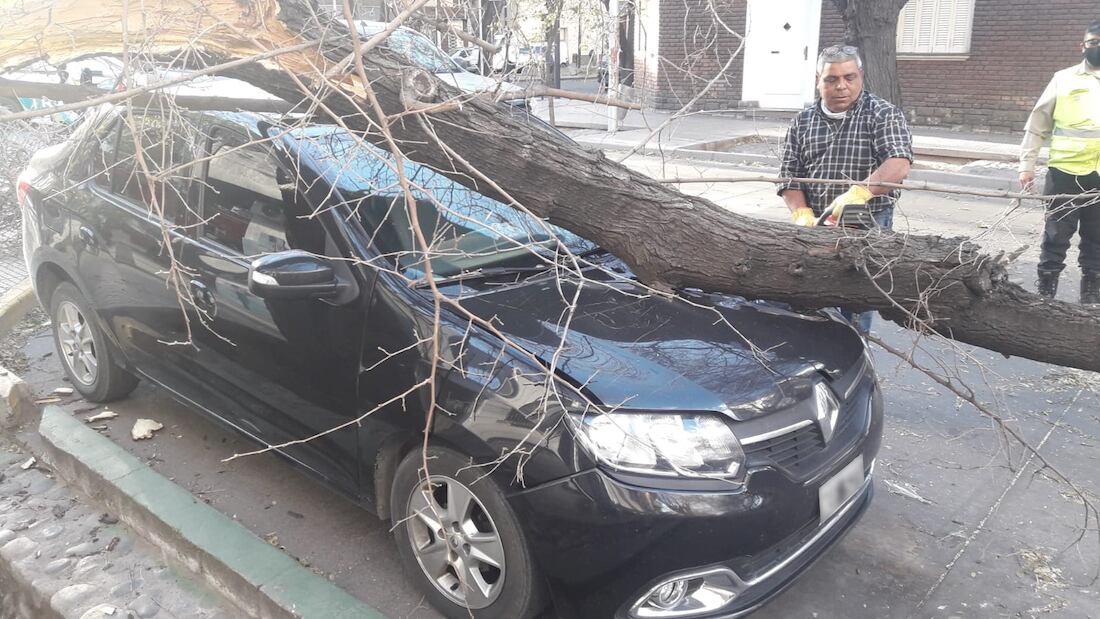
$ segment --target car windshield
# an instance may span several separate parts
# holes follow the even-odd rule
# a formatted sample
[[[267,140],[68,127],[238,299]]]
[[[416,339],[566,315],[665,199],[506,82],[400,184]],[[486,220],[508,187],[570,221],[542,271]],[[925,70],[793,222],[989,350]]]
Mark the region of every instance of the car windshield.
[[[441,50],[428,38],[414,31],[402,28],[394,31],[386,40],[385,44],[388,48],[405,56],[418,66],[434,73],[454,73],[463,71],[454,61]],[[372,36],[381,31],[380,27],[363,25],[360,29],[364,36]]]
[[[430,262],[433,276],[443,278],[477,270],[539,267],[563,245],[576,254],[596,249],[594,244],[574,234],[472,190],[425,166],[406,161],[405,173],[413,186],[414,211],[419,225],[431,247]],[[365,145],[349,133],[328,128],[313,128],[298,131],[294,137],[324,177],[344,194],[353,212],[371,238],[373,246],[403,274],[411,279],[422,279],[425,273],[424,257],[412,232],[408,207],[394,170],[393,157],[375,147]]]

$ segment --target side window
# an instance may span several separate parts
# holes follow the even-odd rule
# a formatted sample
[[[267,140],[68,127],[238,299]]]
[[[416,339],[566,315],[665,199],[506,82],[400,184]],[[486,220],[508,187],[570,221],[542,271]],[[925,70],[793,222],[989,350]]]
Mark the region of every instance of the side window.
[[[93,183],[102,188],[109,191],[111,187],[111,167],[115,164],[119,123],[116,118],[103,123],[91,131],[87,138],[89,157],[86,175]]]
[[[209,150],[212,154],[207,166],[202,205],[204,224],[202,230],[203,236],[243,255],[250,256],[286,250],[291,246],[287,240],[287,221],[296,197],[295,186],[265,144],[252,143],[240,134],[220,129],[214,133]]]
[[[133,127],[124,116],[116,122],[119,126],[114,163],[107,168],[107,175],[113,192],[163,215],[165,220],[175,223],[186,223],[193,220],[190,195],[193,152],[193,132],[184,119],[150,115],[134,117]],[[138,158],[138,144],[142,158]]]

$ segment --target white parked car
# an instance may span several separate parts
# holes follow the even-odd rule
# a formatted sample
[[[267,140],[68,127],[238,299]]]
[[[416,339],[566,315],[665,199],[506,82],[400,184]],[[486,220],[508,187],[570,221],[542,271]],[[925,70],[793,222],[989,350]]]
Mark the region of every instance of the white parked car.
[[[125,67],[121,59],[111,56],[96,56],[57,65],[42,61],[34,63],[15,71],[0,73],[0,78],[26,82],[53,84],[79,85],[110,91],[143,86],[185,75],[188,71],[170,68],[158,63],[144,62],[131,65],[129,79],[124,78]],[[221,76],[200,76],[189,81],[162,89],[162,93],[177,95],[212,96],[246,99],[278,99],[274,96],[246,82]],[[0,97],[0,104],[13,110],[50,108],[62,104],[47,97],[18,96],[14,97]],[[68,124],[80,119],[81,111],[54,113],[51,120]]]

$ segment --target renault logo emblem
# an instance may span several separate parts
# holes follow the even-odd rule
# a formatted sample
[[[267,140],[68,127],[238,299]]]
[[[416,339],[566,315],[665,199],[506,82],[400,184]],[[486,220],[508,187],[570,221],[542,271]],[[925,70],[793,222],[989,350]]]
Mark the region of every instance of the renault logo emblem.
[[[823,383],[819,382],[814,385],[814,396],[815,416],[820,428],[825,442],[829,443],[835,431],[839,415],[839,404],[830,389]]]

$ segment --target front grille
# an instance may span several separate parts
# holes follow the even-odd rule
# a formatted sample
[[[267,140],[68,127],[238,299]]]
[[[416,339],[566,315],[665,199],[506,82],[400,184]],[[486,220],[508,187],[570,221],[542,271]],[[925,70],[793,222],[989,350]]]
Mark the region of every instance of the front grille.
[[[841,405],[840,415],[831,440],[826,443],[817,421],[791,432],[756,443],[752,443],[742,446],[751,467],[753,462],[773,465],[798,481],[805,481],[812,478],[830,464],[834,455],[848,448],[862,435],[869,414],[867,397],[856,397]]]
[[[821,452],[826,446],[820,427],[815,422],[796,430],[764,441],[744,446],[746,456],[764,458],[777,466],[801,477],[802,467],[812,460],[813,456]]]

